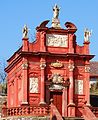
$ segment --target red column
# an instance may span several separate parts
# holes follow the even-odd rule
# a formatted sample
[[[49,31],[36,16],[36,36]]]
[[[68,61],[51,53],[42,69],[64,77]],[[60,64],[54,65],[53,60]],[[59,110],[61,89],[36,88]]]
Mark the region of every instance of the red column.
[[[85,90],[85,95],[86,105],[89,106],[90,106],[90,80],[89,82],[90,78],[90,72],[89,74],[90,70],[89,63],[87,60],[85,63],[85,85],[84,83],[85,87],[84,86]]]
[[[29,43],[28,38],[24,38],[22,39],[23,41],[23,45],[22,50],[24,51],[28,51],[29,49]]]
[[[44,31],[40,32],[40,50],[41,52],[45,52],[46,50],[45,42],[46,38],[46,33],[47,32]]]
[[[73,40],[74,34],[69,34],[69,53],[74,53],[73,42]]]
[[[7,86],[7,103],[8,101],[7,106],[9,109],[10,105],[10,83],[8,81]]]
[[[15,95],[14,93],[15,97],[15,107],[17,107],[18,103],[18,80],[16,75],[16,78],[14,82],[15,88],[14,87],[15,91]]]
[[[41,77],[40,90],[40,104],[45,104],[45,99],[44,101],[45,97],[45,69],[46,65],[44,60],[44,63],[43,60],[42,62],[43,58],[41,58],[41,62],[40,66],[41,70]]]
[[[84,54],[89,54],[89,46],[90,42],[88,41],[86,42],[84,42]]]
[[[73,104],[73,96],[74,90],[73,92],[74,86],[73,75],[74,65],[75,64],[71,63],[69,65],[69,78],[70,82],[69,91],[69,104]]]
[[[68,66],[69,70],[69,78],[70,82],[69,89],[69,98],[68,111],[68,116],[71,117],[75,117],[75,105],[73,101],[74,96],[73,98],[74,94],[74,82],[73,75],[74,65],[70,59],[69,61],[69,68]]]
[[[67,117],[67,88],[66,86],[63,90],[62,99],[62,115],[63,117]]]
[[[22,67],[23,71],[22,80],[22,105],[24,105],[28,104],[27,96],[28,97],[27,95],[28,93],[28,87],[27,89],[28,84],[27,80],[28,82],[28,66],[27,59],[25,58],[23,58],[23,62]]]

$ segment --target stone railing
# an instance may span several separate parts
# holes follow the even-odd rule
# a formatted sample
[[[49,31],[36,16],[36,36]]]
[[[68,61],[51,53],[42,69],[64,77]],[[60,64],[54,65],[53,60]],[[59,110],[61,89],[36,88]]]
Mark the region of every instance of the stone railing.
[[[61,115],[54,104],[52,102],[54,101],[51,100],[50,108],[51,106],[50,110],[51,108],[50,116],[50,120],[63,120],[62,116]]]
[[[97,118],[98,118],[98,107],[91,107],[91,111],[94,113]]]
[[[2,117],[13,116],[31,116],[29,115],[34,116],[48,116],[50,113],[50,107],[48,106],[22,106],[24,107],[20,107],[6,108],[2,108]]]

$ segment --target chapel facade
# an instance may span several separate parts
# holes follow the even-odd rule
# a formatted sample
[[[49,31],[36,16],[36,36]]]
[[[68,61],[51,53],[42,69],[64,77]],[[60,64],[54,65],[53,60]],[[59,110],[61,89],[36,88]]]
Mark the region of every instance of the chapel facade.
[[[7,60],[8,64],[5,70],[7,73],[7,89],[8,93],[7,102],[7,115],[15,115],[20,114],[20,108],[21,110],[21,115],[24,110],[26,115],[30,114],[33,115],[48,115],[51,113],[50,104],[54,105],[60,115],[64,117],[83,117],[83,108],[84,106],[88,107],[85,110],[93,114],[89,108],[90,104],[89,84],[90,74],[90,61],[95,55],[90,55],[89,48],[90,43],[89,38],[91,33],[86,28],[84,35],[84,41],[83,46],[78,45],[76,41],[76,37],[75,32],[77,31],[77,27],[73,23],[69,22],[65,22],[65,29],[61,28],[60,22],[58,16],[59,18],[59,8],[56,4],[53,9],[52,27],[47,27],[49,20],[43,21],[36,29],[36,37],[34,42],[29,43],[28,32],[28,27],[24,25],[23,32],[22,45],[12,56],[12,57]],[[17,107],[19,109],[13,109]],[[14,112],[11,111],[12,108]],[[24,108],[25,105],[25,110]]]

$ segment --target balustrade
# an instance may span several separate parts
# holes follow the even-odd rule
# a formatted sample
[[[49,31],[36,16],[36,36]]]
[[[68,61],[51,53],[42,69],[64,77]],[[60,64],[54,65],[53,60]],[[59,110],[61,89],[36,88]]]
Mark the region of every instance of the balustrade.
[[[23,116],[21,115],[26,116],[30,116],[28,115],[35,116],[48,116],[50,112],[50,107],[48,106],[25,106],[23,107],[19,107],[7,108],[3,108],[2,111],[2,117],[13,116]]]
[[[98,118],[98,107],[91,107],[91,111],[94,113],[97,118]]]

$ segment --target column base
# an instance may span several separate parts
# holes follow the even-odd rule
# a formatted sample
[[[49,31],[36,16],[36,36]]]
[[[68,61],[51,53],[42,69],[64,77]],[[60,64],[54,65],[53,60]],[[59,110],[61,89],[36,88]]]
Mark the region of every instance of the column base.
[[[73,103],[69,103],[68,106],[68,117],[75,117],[75,109],[76,105]]]
[[[90,104],[86,104],[87,107],[90,107],[92,105]]]
[[[76,106],[75,103],[70,103],[69,102],[68,107],[71,106]]]
[[[46,102],[41,102],[38,104],[42,105],[46,105]]]
[[[28,102],[22,102],[21,105],[28,105]]]

